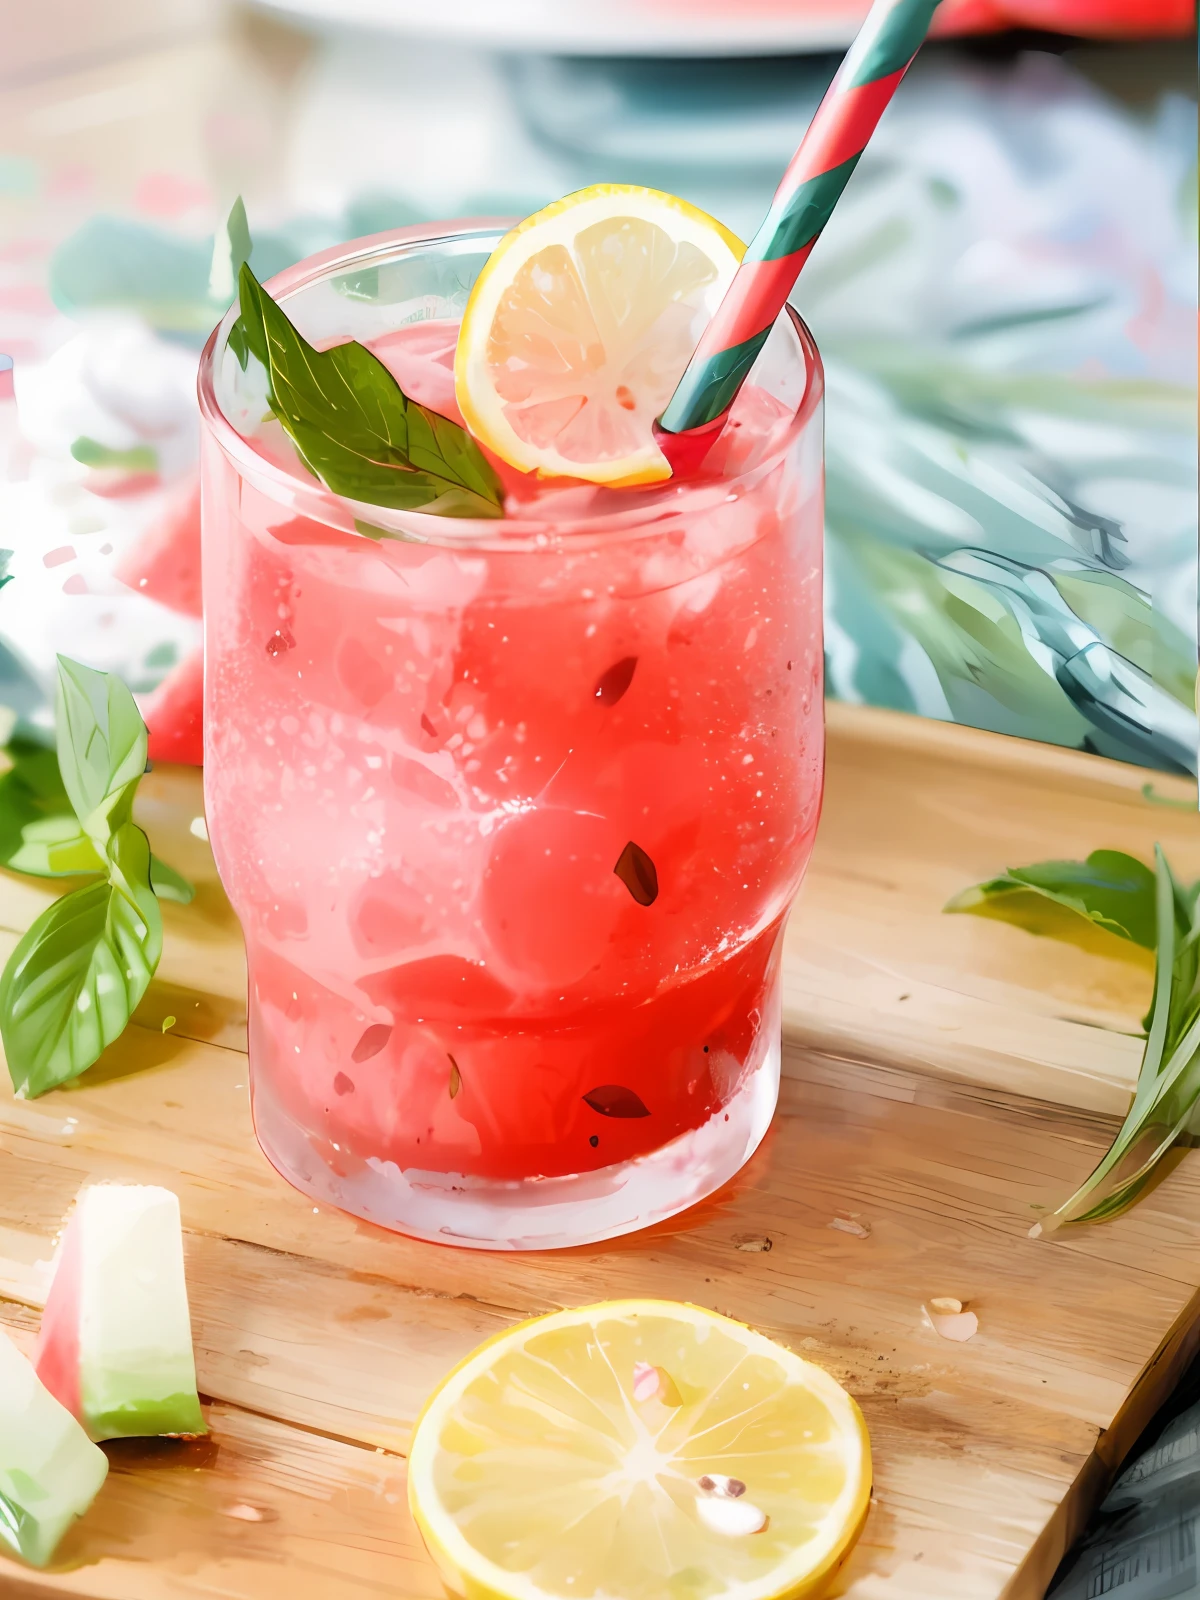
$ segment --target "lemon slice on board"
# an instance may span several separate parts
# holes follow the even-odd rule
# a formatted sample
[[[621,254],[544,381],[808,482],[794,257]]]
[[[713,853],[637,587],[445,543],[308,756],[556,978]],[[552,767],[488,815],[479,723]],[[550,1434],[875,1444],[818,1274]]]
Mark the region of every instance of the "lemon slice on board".
[[[440,1385],[417,1422],[409,1462],[409,1497],[413,1515],[449,1589],[472,1600],[674,1600],[776,1600],[815,1593],[845,1557],[863,1523],[870,1495],[871,1471],[867,1430],[855,1402],[830,1375],[741,1324],[696,1306],[630,1299],[563,1311],[512,1328],[484,1343]]]
[[[471,433],[496,454],[523,471],[574,477],[610,485],[634,485],[669,478],[671,468],[653,440],[653,423],[669,400],[705,325],[731,282],[745,246],[709,215],[666,193],[636,186],[603,184],[572,194],[531,216],[503,238],[490,256],[471,293],[461,324],[455,360],[456,399]]]

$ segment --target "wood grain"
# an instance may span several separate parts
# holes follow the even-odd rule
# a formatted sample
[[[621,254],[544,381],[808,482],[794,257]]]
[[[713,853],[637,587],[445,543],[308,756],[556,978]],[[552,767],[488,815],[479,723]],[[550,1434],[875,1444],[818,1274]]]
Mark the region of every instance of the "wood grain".
[[[1145,802],[1133,769],[885,716],[838,712],[831,721],[829,790],[818,853],[788,938],[789,1029],[780,1113],[766,1143],[732,1186],[681,1219],[610,1245],[523,1257],[462,1252],[403,1239],[312,1204],[277,1177],[256,1150],[249,1121],[241,945],[203,843],[187,830],[201,806],[195,774],[156,770],[141,810],[159,852],[200,883],[195,907],[170,908],[164,965],[132,1028],[83,1081],[28,1105],[0,1091],[0,1318],[27,1344],[34,1337],[55,1237],[79,1184],[95,1176],[168,1183],[182,1198],[197,1364],[213,1436],[203,1445],[112,1446],[109,1482],[48,1573],[0,1562],[0,1594],[114,1599],[427,1596],[440,1592],[405,1510],[404,1455],[415,1414],[434,1382],[484,1336],[526,1315],[616,1294],[659,1294],[709,1305],[749,1321],[834,1371],[864,1406],[876,1458],[876,1496],[866,1530],[836,1592],[864,1600],[1036,1600],[1072,1533],[1195,1343],[1200,1262],[1200,1161],[1182,1159],[1131,1215],[1107,1227],[1030,1240],[1029,1225],[1085,1175],[1109,1136],[1136,1066],[1137,1042],[1121,1032],[1144,1008],[1148,972],[1115,954],[1086,956],[997,924],[939,914],[948,895],[1006,864],[1114,844],[1144,854],[1158,836],[1185,870],[1200,870],[1196,817]],[[944,1343],[922,1318],[922,1301],[954,1294],[979,1314],[980,1334],[966,1345]],[[9,942],[53,891],[32,880],[0,879],[0,924]],[[854,1220],[866,1238],[830,1225]]]
[[[1136,1034],[1149,999],[1152,965],[1149,954],[1100,933],[1087,952],[981,918],[941,914],[953,895],[1005,868],[1044,859],[1079,858],[1098,848],[1122,849],[1149,861],[1159,840],[1182,875],[1200,876],[1200,826],[1195,783],[1079,753],[887,712],[830,704],[827,792],[816,853],[789,928],[785,967],[785,1022],[793,1036],[821,1048],[846,1049],[1072,1105],[1123,1114],[1142,1053]]]

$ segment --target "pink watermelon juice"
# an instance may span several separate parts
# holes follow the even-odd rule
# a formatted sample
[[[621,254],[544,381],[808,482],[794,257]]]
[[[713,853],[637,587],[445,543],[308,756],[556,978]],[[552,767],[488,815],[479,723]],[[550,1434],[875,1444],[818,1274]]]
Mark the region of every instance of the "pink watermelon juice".
[[[252,1092],[257,1135],[274,1165],[306,1192],[390,1227],[452,1242],[507,1247],[562,1245],[619,1233],[677,1211],[729,1179],[763,1137],[775,1104],[779,1070],[781,928],[812,848],[822,785],[820,361],[798,321],[783,320],[700,479],[635,491],[526,479],[504,467],[508,515],[491,523],[346,506],[311,479],[277,426],[238,406],[239,371],[211,345],[203,376],[206,816],[221,875],[243,925],[249,965]],[[313,342],[352,335],[371,345],[413,397],[453,417],[454,293],[422,295],[427,319],[379,332],[387,306],[327,295],[331,264],[318,260],[271,286]],[[398,235],[383,253],[403,265],[437,246]],[[357,283],[364,272],[342,254],[333,265]],[[363,536],[366,518],[397,536]]]

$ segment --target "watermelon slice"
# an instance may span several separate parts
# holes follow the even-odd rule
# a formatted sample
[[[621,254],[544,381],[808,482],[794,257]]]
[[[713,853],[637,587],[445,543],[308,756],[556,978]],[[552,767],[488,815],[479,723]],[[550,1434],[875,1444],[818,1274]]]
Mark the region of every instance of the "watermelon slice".
[[[100,1185],[84,1189],[68,1227],[47,1302],[34,1361],[38,1376],[58,1401],[77,1417],[93,1440],[160,1435],[197,1435],[207,1431],[198,1401],[184,1270],[179,1205],[175,1194],[158,1187]]]
[[[173,490],[162,513],[116,567],[115,576],[128,587],[175,612],[198,618],[202,615],[200,490],[198,478],[193,477]],[[200,765],[203,758],[202,713],[203,657],[199,650],[179,664],[153,692],[138,701],[149,731],[150,760]]]
[[[201,546],[200,489],[198,480],[190,480],[172,491],[163,512],[115,568],[115,576],[131,589],[160,603],[173,611],[201,617]]]
[[[148,753],[151,761],[175,762],[200,766],[203,761],[203,653],[202,648],[181,662],[151,694],[139,700],[139,707],[149,730]]]
[[[103,1482],[109,1466],[106,1457],[88,1438],[74,1417],[49,1393],[7,1334],[0,1330],[0,1540],[31,1564],[42,1567],[49,1562],[63,1534],[76,1517],[86,1512]]]

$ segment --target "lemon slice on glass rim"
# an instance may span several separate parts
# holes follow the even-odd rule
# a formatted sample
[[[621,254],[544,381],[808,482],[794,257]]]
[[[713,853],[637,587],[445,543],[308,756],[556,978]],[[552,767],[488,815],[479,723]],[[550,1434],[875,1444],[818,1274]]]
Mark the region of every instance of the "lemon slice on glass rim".
[[[511,1328],[484,1343],[443,1381],[417,1421],[409,1462],[409,1497],[414,1519],[451,1592],[478,1600],[663,1600],[773,1600],[814,1594],[844,1559],[865,1519],[872,1481],[867,1427],[852,1397],[828,1374],[738,1322],[692,1305],[630,1299],[559,1312]]]
[[[666,406],[704,328],[731,281],[746,247],[728,230],[703,211],[663,192],[631,185],[601,184],[567,196],[526,219],[498,243],[473,287],[462,320],[455,353],[456,402],[472,434],[498,456],[526,472],[574,477],[612,486],[631,486],[670,478],[670,467],[653,439],[653,422]]]

